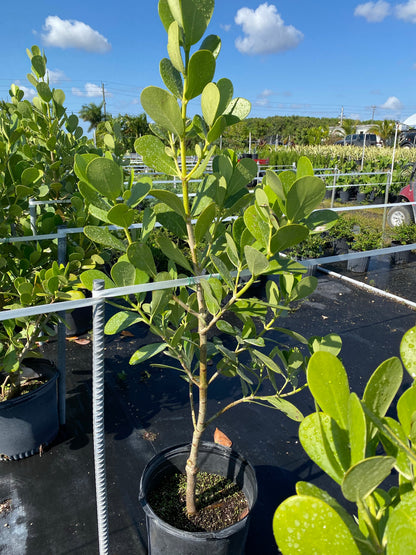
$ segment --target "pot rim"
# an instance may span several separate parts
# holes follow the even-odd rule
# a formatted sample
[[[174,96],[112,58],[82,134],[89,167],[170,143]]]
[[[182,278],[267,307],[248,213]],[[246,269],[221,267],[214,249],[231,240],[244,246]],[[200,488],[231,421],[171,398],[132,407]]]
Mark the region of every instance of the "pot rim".
[[[139,497],[139,501],[147,517],[157,519],[159,525],[174,535],[189,538],[195,537],[205,539],[215,538],[219,539],[227,537],[246,525],[257,499],[258,490],[256,474],[254,468],[249,461],[232,448],[226,447],[213,442],[205,441],[201,441],[200,447],[200,451],[204,449],[214,449],[221,456],[235,457],[243,463],[253,475],[255,480],[253,491],[253,499],[247,515],[239,521],[218,531],[204,532],[191,532],[179,529],[169,524],[155,513],[146,498],[143,488],[144,477],[150,470],[154,463],[155,459],[168,453],[174,453],[175,451],[179,453],[185,449],[190,451],[191,443],[187,443],[177,444],[166,448],[154,455],[146,465],[142,473],[140,481]]]

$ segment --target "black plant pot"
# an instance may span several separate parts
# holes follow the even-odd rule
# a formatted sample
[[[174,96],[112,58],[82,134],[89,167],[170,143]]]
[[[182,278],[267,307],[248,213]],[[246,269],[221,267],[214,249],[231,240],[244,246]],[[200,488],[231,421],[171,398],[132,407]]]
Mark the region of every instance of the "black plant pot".
[[[248,531],[250,513],[239,522],[222,530],[215,532],[191,532],[180,530],[166,523],[154,513],[147,500],[148,492],[152,490],[155,484],[170,474],[184,471],[190,450],[190,444],[183,444],[165,450],[153,457],[144,470],[141,478],[139,499],[146,515],[148,543],[148,553],[154,555],[164,553],[171,555],[234,555],[243,554]],[[236,452],[228,448],[209,442],[202,442],[199,453],[198,464],[201,471],[219,474],[232,480],[242,489],[248,501],[250,512],[254,505],[257,497],[257,481],[253,467]]]
[[[58,371],[52,363],[44,359],[25,359],[24,364],[48,380],[48,381],[36,389],[14,399],[0,402],[0,460],[16,460],[24,458],[39,452],[40,448],[49,444],[57,435],[59,428],[57,385]]]
[[[356,198],[357,202],[364,202],[366,199],[366,193],[360,192],[358,192]]]
[[[347,270],[348,270],[354,273],[365,273],[368,269],[370,258],[371,257],[367,257],[363,256],[364,257],[353,259],[349,259],[347,262]],[[349,251],[352,252],[357,252],[355,251]]]
[[[391,259],[392,264],[397,265],[408,263],[410,258],[410,250],[404,250],[406,251],[401,251],[393,253],[392,252]],[[392,241],[392,246],[397,246],[401,245],[400,241]]]
[[[341,190],[340,193],[340,201],[343,203],[345,203],[349,201],[350,197],[350,191],[345,191]]]

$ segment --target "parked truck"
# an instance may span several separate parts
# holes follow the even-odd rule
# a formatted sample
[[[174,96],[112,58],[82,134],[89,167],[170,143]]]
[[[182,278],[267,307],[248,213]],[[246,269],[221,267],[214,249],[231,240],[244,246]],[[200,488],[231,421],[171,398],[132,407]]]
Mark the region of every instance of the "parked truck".
[[[402,224],[407,224],[416,222],[416,205],[405,204],[403,203],[415,202],[416,192],[416,162],[408,165],[411,169],[410,177],[406,186],[401,189],[398,195],[398,200],[397,204],[389,209],[387,216],[387,221],[390,226],[398,226]]]

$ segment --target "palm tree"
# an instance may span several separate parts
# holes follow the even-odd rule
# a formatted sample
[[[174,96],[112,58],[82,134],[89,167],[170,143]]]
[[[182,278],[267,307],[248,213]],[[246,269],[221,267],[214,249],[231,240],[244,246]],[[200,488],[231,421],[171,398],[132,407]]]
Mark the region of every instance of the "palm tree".
[[[368,131],[369,132],[377,133],[385,144],[388,139],[393,137],[395,132],[395,122],[392,120],[386,120],[385,118],[382,122],[371,127]]]
[[[88,132],[96,128],[101,121],[105,121],[106,117],[102,111],[103,103],[98,105],[92,102],[90,104],[82,106],[79,112],[79,114],[82,120],[90,123],[89,127]]]

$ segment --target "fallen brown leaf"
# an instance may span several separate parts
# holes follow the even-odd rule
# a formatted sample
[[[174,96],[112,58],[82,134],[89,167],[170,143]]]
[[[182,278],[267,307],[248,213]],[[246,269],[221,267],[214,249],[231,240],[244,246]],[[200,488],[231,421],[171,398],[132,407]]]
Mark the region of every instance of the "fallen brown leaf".
[[[232,445],[232,441],[221,431],[217,428],[216,427],[214,434],[214,442],[220,445],[227,447],[231,447]]]

